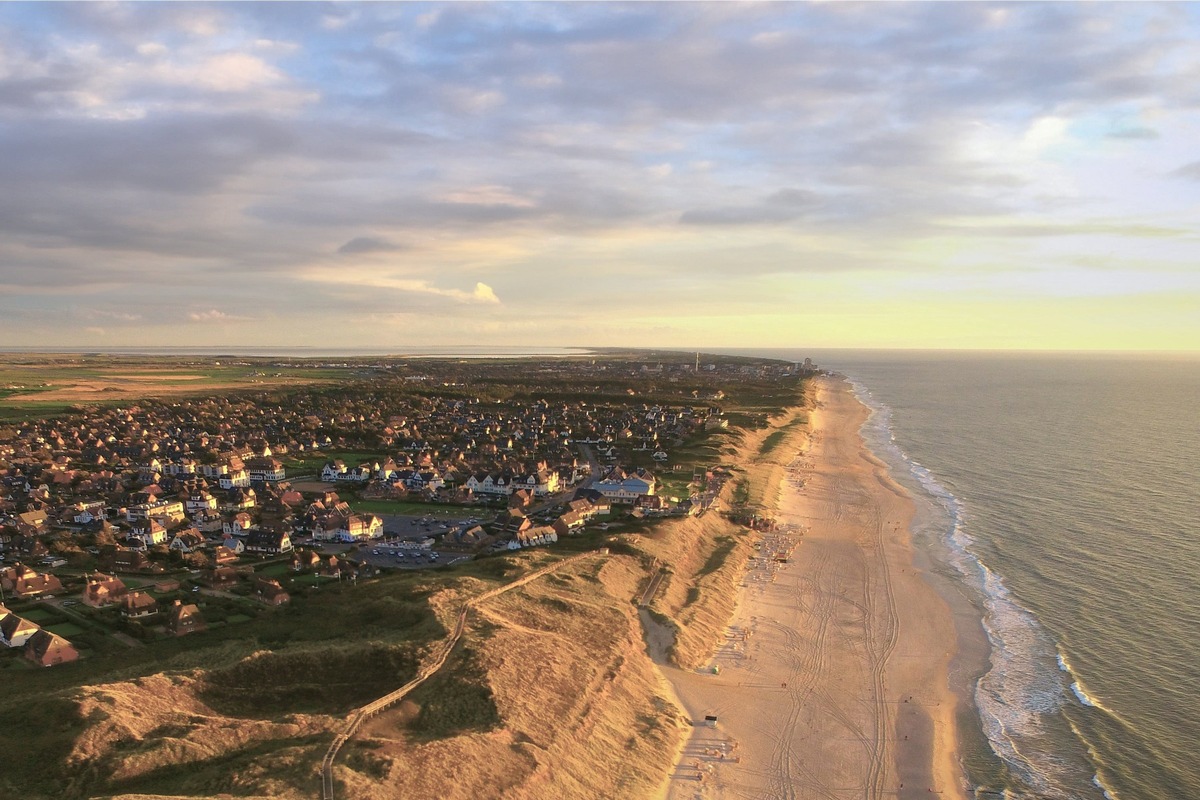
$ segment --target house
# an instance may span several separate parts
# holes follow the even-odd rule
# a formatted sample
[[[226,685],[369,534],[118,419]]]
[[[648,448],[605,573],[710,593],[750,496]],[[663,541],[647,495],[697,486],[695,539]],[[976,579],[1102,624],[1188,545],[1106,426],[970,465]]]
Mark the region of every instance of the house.
[[[289,535],[286,531],[263,529],[249,532],[245,540],[245,548],[247,552],[271,555],[277,555],[292,551],[293,547]]]
[[[129,592],[123,581],[118,578],[100,573],[96,573],[88,578],[82,598],[83,603],[94,608],[98,608],[120,602]]]
[[[80,501],[72,507],[73,514],[72,518],[74,522],[81,524],[86,525],[98,520],[103,520],[107,518],[107,512],[104,503],[100,502],[86,502]]]
[[[255,591],[266,604],[276,606],[282,605],[290,601],[290,597],[277,580],[259,577],[255,579]]]
[[[139,550],[120,549],[113,554],[112,561],[112,570],[122,572],[132,572],[146,570],[149,566],[149,562],[145,554]]]
[[[185,501],[185,509],[188,515],[192,515],[201,510],[216,510],[218,506],[218,501],[214,496],[206,491],[190,494]]]
[[[557,533],[551,526],[531,526],[517,534],[507,545],[509,550],[515,550],[525,547],[544,545],[559,541]]]
[[[494,476],[490,474],[482,473],[469,476],[464,487],[477,495],[506,496],[510,494],[512,490],[511,476],[500,475]]]
[[[558,535],[565,535],[582,529],[585,525],[587,520],[585,516],[579,512],[573,511],[568,511],[557,518],[552,524],[552,526]]]
[[[257,495],[254,489],[250,488],[236,488],[228,491],[226,495],[226,500],[221,506],[224,510],[243,511],[256,507],[257,503]]]
[[[47,512],[39,509],[21,513],[17,515],[17,526],[19,530],[33,534],[44,533],[49,530],[49,518]]]
[[[293,554],[292,564],[293,570],[298,572],[314,570],[321,564],[320,557],[315,551],[309,550],[296,550]]]
[[[167,631],[176,636],[181,636],[206,630],[206,625],[198,608],[195,604],[184,604],[179,600],[175,600],[173,604],[168,610],[167,625]]]
[[[270,458],[251,459],[246,465],[251,482],[258,482],[275,483],[285,480],[286,474],[283,464],[276,459]]]
[[[533,527],[532,521],[519,509],[510,508],[496,519],[495,526],[498,530],[498,535],[505,537],[515,537]]]
[[[240,557],[240,553],[244,551],[244,544],[238,539],[227,539],[220,545],[214,548],[213,554],[213,560],[216,565],[221,566],[232,564],[238,561]],[[240,547],[241,551],[235,551],[235,549],[231,549],[230,544],[236,548]]]
[[[191,553],[203,548],[205,541],[204,536],[198,531],[191,529],[178,533],[172,540],[169,545],[169,549],[183,553]]]
[[[131,522],[153,519],[164,519],[170,522],[183,522],[186,518],[183,502],[177,501],[162,500],[137,504],[128,507],[126,514],[127,520]]]
[[[243,533],[251,529],[253,525],[253,519],[247,512],[239,512],[226,520],[223,525],[222,529],[223,533],[227,536]]]
[[[655,480],[653,474],[645,470],[639,470],[632,472],[628,472],[616,466],[603,478],[592,487],[613,502],[620,503],[632,503],[640,496],[654,494]]]
[[[226,535],[223,539],[221,547],[237,555],[243,554],[246,549],[244,539],[230,535]]]
[[[165,543],[167,539],[166,529],[155,519],[145,519],[132,526],[127,538],[130,543],[139,542],[141,546],[146,548]]]
[[[341,460],[327,461],[321,471],[321,480],[324,482],[334,482],[340,480],[344,480],[343,476],[347,474],[347,468],[345,463]]]
[[[66,639],[44,630],[39,630],[26,641],[24,656],[30,661],[39,666],[47,667],[75,661],[80,657],[77,651]]]
[[[350,542],[381,537],[383,533],[382,519],[373,515],[355,515],[343,516],[339,514],[333,514],[315,522],[313,528],[313,539],[320,541],[343,541]]]
[[[243,468],[220,474],[217,479],[218,485],[221,489],[230,490],[249,487],[251,482],[249,473]]]
[[[62,591],[62,584],[56,576],[46,573],[39,573],[24,564],[18,563],[12,567],[0,570],[0,587],[9,592],[15,597],[33,597],[51,595]]]
[[[16,615],[10,613],[0,621],[0,643],[8,647],[23,647],[34,633],[41,630],[40,626]]]
[[[509,508],[526,509],[533,505],[534,499],[534,491],[528,488],[522,488],[515,490],[509,497],[508,504]]]
[[[464,530],[458,530],[449,532],[446,538],[450,544],[466,548],[475,548],[480,546],[488,540],[489,538],[484,528],[478,525],[474,525]]]
[[[578,511],[587,516],[607,516],[611,515],[612,502],[600,493],[590,490],[577,494],[576,498],[569,503],[568,508],[574,511]]]
[[[203,533],[213,533],[221,531],[223,526],[223,520],[219,512],[208,510],[203,510],[196,513],[193,518],[193,527],[197,530]]]
[[[145,592],[135,591],[127,594],[120,602],[121,615],[129,619],[139,619],[154,615],[158,612],[156,599]]]
[[[239,580],[239,573],[235,568],[228,566],[219,566],[209,570],[203,570],[198,581],[214,589],[227,589],[237,584]]]

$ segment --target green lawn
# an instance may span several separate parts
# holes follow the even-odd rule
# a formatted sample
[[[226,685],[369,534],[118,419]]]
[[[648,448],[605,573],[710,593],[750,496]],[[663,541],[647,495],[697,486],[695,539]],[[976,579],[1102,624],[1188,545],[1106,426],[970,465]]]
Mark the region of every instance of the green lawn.
[[[68,622],[45,627],[44,629],[54,634],[68,639],[81,634],[86,633],[84,629],[74,623]]]
[[[47,622],[62,619],[62,615],[52,610],[41,608],[34,608],[27,611],[22,612],[18,615],[25,619],[36,624],[43,625]]]
[[[385,459],[387,455],[377,452],[342,450],[321,450],[323,451],[307,452],[302,455],[287,454],[279,458],[289,472],[304,473],[317,473],[319,479],[319,472],[326,462],[341,460],[351,469],[364,462]],[[331,488],[338,490],[338,485],[330,484]]]
[[[434,504],[418,503],[406,501],[376,500],[355,500],[350,503],[355,511],[376,514],[419,516],[429,516],[441,518],[455,518],[476,515],[483,510],[478,506]]]
[[[292,573],[292,569],[290,563],[277,563],[270,564],[255,572],[259,575],[272,578],[280,578],[288,575]]]

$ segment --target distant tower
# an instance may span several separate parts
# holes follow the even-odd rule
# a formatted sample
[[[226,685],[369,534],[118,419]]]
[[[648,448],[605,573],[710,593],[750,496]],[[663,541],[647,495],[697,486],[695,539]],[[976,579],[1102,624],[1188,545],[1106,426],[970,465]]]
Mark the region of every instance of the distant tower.
[[[698,373],[699,369],[699,353],[697,350],[695,358],[695,372]]]

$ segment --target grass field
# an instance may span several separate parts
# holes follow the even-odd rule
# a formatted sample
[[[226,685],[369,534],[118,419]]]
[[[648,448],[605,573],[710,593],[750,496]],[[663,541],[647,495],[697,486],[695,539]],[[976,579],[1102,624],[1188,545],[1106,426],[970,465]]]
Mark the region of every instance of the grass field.
[[[0,354],[0,421],[59,414],[76,405],[107,405],[140,398],[182,396],[254,389],[292,387],[333,382],[340,377],[327,369],[305,366],[276,367],[265,361],[250,363],[227,363],[218,358],[167,358],[53,354]]]
[[[61,615],[48,609],[35,607],[25,611],[21,612],[20,616],[29,621],[39,625],[43,625],[49,621],[62,619]]]
[[[45,630],[56,635],[69,639],[79,635],[85,633],[84,629],[73,623],[67,622],[59,624],[45,627]]]
[[[470,506],[383,500],[353,500],[352,505],[355,511],[374,514],[417,516],[428,516],[436,518],[460,518],[466,516],[477,516],[484,510],[477,506]]]
[[[364,462],[386,458],[385,453],[356,450],[323,450],[299,457],[290,455],[279,458],[290,474],[308,474],[318,476],[325,463],[332,461],[341,460],[351,469]],[[353,484],[328,484],[329,488],[335,491],[341,491],[353,486]]]

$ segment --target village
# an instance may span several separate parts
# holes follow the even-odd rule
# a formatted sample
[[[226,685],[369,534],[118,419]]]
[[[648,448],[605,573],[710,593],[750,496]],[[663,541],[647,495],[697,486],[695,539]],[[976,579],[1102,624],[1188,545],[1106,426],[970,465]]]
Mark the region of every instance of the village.
[[[514,370],[512,363],[415,362],[360,365],[339,386],[316,385],[296,390],[162,399],[79,408],[51,419],[28,420],[0,428],[0,666],[52,666],[88,658],[114,642],[130,647],[246,623],[328,583],[368,581],[388,571],[436,567],[522,548],[553,545],[581,532],[712,510],[713,485],[725,475],[709,450],[694,446],[730,428],[723,400],[739,386],[794,383],[800,365],[729,358],[702,363],[698,356],[650,361],[595,358],[536,363],[536,369]]]

